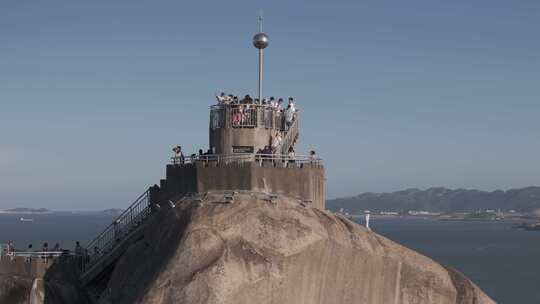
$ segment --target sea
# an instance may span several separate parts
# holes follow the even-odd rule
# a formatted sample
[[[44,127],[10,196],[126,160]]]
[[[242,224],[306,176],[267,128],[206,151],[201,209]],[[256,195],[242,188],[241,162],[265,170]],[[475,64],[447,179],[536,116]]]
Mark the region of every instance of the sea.
[[[376,219],[369,222],[372,230],[392,240],[427,256],[438,262],[451,267],[463,273],[469,278],[497,303],[510,304],[540,304],[540,231],[528,231],[512,228],[513,222],[507,221],[441,221],[433,219]]]
[[[439,221],[431,219],[372,219],[370,224],[372,230],[394,241],[419,252],[438,262],[452,267],[463,273],[468,277],[498,303],[509,304],[540,304],[540,232],[520,230],[512,227],[513,223],[508,221],[467,222],[463,221]],[[53,213],[45,214],[22,215],[25,218],[30,218],[34,221],[20,221],[21,215],[11,214],[0,214],[0,242],[14,241],[16,248],[25,249],[30,244],[39,249],[44,242],[48,242],[50,247],[57,243],[67,249],[72,249],[76,241],[86,244],[113,221],[113,215],[98,213]]]

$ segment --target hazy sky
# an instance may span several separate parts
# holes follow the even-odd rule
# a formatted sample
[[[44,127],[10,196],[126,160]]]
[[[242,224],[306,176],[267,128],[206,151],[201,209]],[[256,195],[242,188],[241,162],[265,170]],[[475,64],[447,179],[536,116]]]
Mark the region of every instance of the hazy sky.
[[[208,145],[208,105],[214,101],[213,93],[223,91],[238,95],[255,94],[257,82],[257,54],[250,41],[257,28],[257,16],[262,9],[270,44],[266,52],[265,93],[275,96],[295,96],[302,113],[299,152],[314,148],[326,160],[328,198],[370,191],[390,191],[411,187],[439,186],[490,189],[540,185],[540,1],[532,0],[291,1],[109,1],[38,1],[0,0],[0,209],[14,206],[45,207],[56,209],[96,209],[127,206],[140,193],[163,177],[172,144],[180,144],[190,153]]]

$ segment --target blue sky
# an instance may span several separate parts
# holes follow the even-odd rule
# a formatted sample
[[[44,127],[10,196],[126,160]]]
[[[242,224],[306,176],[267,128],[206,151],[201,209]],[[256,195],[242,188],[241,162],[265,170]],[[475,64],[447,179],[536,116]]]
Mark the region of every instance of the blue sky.
[[[171,146],[178,143],[192,152],[208,145],[208,105],[213,102],[213,93],[223,91],[239,95],[255,93],[257,82],[257,54],[251,45],[251,37],[257,30],[257,16],[262,9],[270,44],[265,55],[265,93],[275,96],[295,96],[302,112],[300,150],[316,149],[327,165],[327,190],[329,198],[371,191],[391,191],[405,188],[439,186],[490,189],[540,185],[540,2],[535,0],[375,1],[42,1],[0,0],[0,208],[22,206],[58,209],[98,209],[126,206],[146,188],[163,177]]]

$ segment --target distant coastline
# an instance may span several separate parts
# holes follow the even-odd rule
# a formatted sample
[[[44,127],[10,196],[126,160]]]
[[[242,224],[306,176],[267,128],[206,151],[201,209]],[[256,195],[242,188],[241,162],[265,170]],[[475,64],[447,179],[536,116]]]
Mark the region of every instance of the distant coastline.
[[[35,209],[33,208],[14,208],[10,209],[0,210],[0,214],[48,214],[52,213],[52,211],[44,208]]]
[[[0,214],[13,214],[26,215],[33,214],[31,215],[48,214],[92,214],[108,216],[117,216],[124,211],[121,209],[111,209],[91,211],[55,211],[44,208],[11,208],[7,209],[0,210]]]
[[[528,187],[503,191],[499,190],[489,192],[471,189],[450,189],[442,187],[435,187],[424,190],[410,189],[386,193],[364,193],[354,196],[327,200],[327,208],[334,211],[343,210],[351,214],[363,214],[366,209],[373,213],[400,214],[407,214],[411,212],[416,212],[418,216],[452,214],[461,214],[465,217],[480,217],[484,216],[490,218],[493,214],[502,213],[513,216],[520,213],[540,217],[540,187]]]

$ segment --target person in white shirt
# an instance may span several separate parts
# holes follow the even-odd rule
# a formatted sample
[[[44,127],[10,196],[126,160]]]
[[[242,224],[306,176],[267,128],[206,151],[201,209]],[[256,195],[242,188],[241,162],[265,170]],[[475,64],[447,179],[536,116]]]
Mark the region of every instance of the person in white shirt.
[[[310,157],[309,155],[310,160],[310,164],[311,162],[312,164],[317,162],[317,159],[316,154],[314,150],[311,150],[310,153]]]
[[[224,92],[220,92],[222,93],[219,95],[216,94],[216,98],[218,102],[218,104],[225,104],[228,100],[228,96],[226,96]]]
[[[174,157],[173,157],[175,164],[184,164],[185,159],[184,158],[182,151],[181,146],[178,145],[178,146],[173,147],[172,151],[174,152]]]
[[[285,116],[286,130],[288,131],[292,123],[294,118],[294,114],[295,114],[293,109],[290,104],[289,104],[286,110],[285,111]]]
[[[289,97],[288,102],[289,102],[289,106],[291,107],[294,112],[296,112],[295,104],[293,98],[291,97]]]
[[[268,104],[273,108],[275,108],[277,105],[276,101],[274,97],[270,97],[269,101],[268,99]]]
[[[277,150],[280,145],[282,140],[281,136],[279,132],[278,131],[272,140],[271,146],[273,155],[274,154],[276,154]]]
[[[278,131],[276,138],[277,138],[278,144],[278,149],[280,149],[282,144],[283,139],[281,134],[282,133]],[[281,151],[277,150],[279,151],[276,151],[277,154],[281,154]]]

